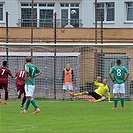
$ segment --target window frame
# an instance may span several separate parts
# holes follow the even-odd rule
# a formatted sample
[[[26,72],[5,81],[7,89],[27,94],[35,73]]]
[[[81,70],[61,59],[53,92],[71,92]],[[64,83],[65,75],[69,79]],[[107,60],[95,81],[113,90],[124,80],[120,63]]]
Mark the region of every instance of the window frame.
[[[115,6],[115,2],[98,2],[98,4],[101,3],[105,4],[104,5],[103,10],[104,8],[104,16],[103,23],[108,23],[106,24],[110,23],[108,24],[113,23],[115,23]],[[107,21],[107,12],[109,8],[107,6],[108,3],[113,3],[114,5],[114,7],[112,7],[110,8],[114,8],[114,20],[112,21]],[[95,2],[94,4],[94,24],[95,22]],[[99,22],[97,19],[97,23],[101,23],[101,19]],[[98,9],[98,8],[97,7],[97,9]]]
[[[55,10],[55,3],[53,2],[48,2],[50,3],[44,2],[37,2],[33,4],[35,5],[34,8],[36,8],[37,12],[36,20],[37,26],[35,27],[40,27],[40,10],[43,9],[47,10],[48,9],[53,9],[53,13]],[[21,2],[20,5],[20,16],[22,16],[22,11],[21,13],[22,8],[29,9],[27,8],[31,8],[31,3],[29,2]],[[25,6],[21,5],[24,4],[25,4]],[[54,20],[54,16],[53,14],[53,18]],[[41,5],[42,3],[42,7]],[[22,20],[22,17],[21,18]]]
[[[127,1],[124,3],[125,7],[125,23],[129,23],[133,24],[133,20],[127,20],[128,15],[128,11],[129,7],[127,7],[128,2],[129,3],[133,3],[133,2],[129,1]],[[132,8],[133,8],[133,7],[132,6]]]
[[[40,19],[41,21],[40,16],[40,10],[44,10],[42,9],[47,10],[53,10],[53,14],[55,11],[55,3],[53,2],[45,3],[47,2],[38,2],[37,13],[37,27],[41,27],[40,24]],[[45,4],[47,6],[39,6],[39,4]],[[49,6],[49,4],[52,4],[54,6]],[[53,23],[54,21],[54,14],[53,16]],[[44,27],[47,28],[47,26]],[[46,20],[45,19],[45,21],[46,21]],[[49,29],[49,26],[48,27]]]
[[[67,9],[68,11],[68,24],[72,23],[70,22],[71,20],[71,9],[78,9],[79,11],[79,21],[80,19],[80,2],[67,2],[69,3],[65,2],[61,2],[59,3],[60,7],[60,19],[61,21],[62,22],[62,9]],[[61,6],[61,4],[66,4],[69,6]],[[73,4],[74,6],[70,6]],[[76,5],[78,4],[78,6],[75,6]],[[63,24],[61,23],[61,25]],[[80,27],[80,26],[79,25],[79,27]]]
[[[3,23],[5,18],[4,15],[4,2],[0,2],[1,5],[2,3],[2,10],[3,8],[2,13],[3,13],[2,16],[2,20],[0,20],[0,23]]]
[[[22,9],[31,9],[31,3],[29,2],[21,2],[20,5],[21,9],[20,7],[20,11],[21,21],[22,19]],[[37,10],[37,6],[35,2],[34,4],[34,10],[36,8]],[[29,26],[22,26],[22,22],[21,24],[21,27],[31,27]],[[25,4],[25,6],[21,5],[24,4]],[[37,27],[37,26],[38,25],[34,26]],[[37,24],[37,19],[36,22]],[[26,4],[27,4],[27,5],[26,6]],[[36,6],[35,7],[35,5],[36,5]],[[29,18],[29,20],[30,20],[30,19]],[[24,22],[23,21],[23,23],[24,23]],[[25,23],[26,25],[26,22]],[[29,22],[29,24],[30,24],[30,23]]]

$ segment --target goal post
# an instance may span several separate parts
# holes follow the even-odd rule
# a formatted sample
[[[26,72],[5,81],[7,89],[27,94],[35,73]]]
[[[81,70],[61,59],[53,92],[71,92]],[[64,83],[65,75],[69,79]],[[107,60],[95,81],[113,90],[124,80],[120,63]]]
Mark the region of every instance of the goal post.
[[[70,62],[71,67],[74,72],[74,78],[73,85],[74,89],[73,92],[75,93],[83,91],[93,90],[97,88],[93,84],[93,83],[97,76],[101,76],[103,80],[103,78],[107,78],[110,89],[111,94],[111,98],[113,98],[113,84],[108,75],[109,71],[115,64],[116,59],[119,58],[122,60],[122,65],[126,67],[130,71],[130,76],[127,81],[125,85],[126,91],[125,97],[130,99],[133,94],[133,70],[132,66],[133,62],[133,55],[132,44],[106,44],[100,45],[102,44],[84,43],[60,43],[56,44],[56,55],[55,52],[55,44],[49,43],[32,43],[34,44],[26,43],[0,43],[0,62],[2,65],[2,61],[6,60],[8,56],[8,66],[14,76],[17,71],[23,68],[25,61],[26,56],[31,56],[31,47],[33,54],[33,63],[39,67],[42,72],[42,75],[36,78],[36,88],[35,92],[34,97],[39,98],[52,98],[61,99],[63,90],[62,75],[64,67],[65,69],[66,62]],[[9,96],[13,98],[16,97],[15,79],[9,78]],[[56,90],[55,89],[54,74],[56,74]],[[8,54],[6,52],[6,48],[8,45]],[[67,93],[66,97],[69,98],[69,94]],[[53,69],[55,65],[56,69]],[[54,61],[56,57],[56,62]],[[79,98],[84,98],[83,96]],[[88,98],[90,97],[85,97]]]

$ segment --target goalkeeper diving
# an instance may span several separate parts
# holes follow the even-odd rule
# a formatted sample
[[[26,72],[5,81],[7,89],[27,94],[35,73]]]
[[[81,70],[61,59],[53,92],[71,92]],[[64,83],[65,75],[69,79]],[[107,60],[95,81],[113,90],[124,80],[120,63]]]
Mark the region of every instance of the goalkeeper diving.
[[[73,93],[69,91],[69,93],[71,96],[72,97],[85,95],[89,95],[93,97],[95,100],[89,100],[89,102],[100,102],[106,100],[105,96],[103,95],[107,93],[109,103],[110,101],[110,95],[109,88],[107,84],[107,79],[103,79],[103,82],[101,83],[99,82],[101,79],[100,75],[99,77],[98,75],[96,81],[94,81],[94,85],[98,87],[98,88],[93,91],[87,91],[74,94]]]

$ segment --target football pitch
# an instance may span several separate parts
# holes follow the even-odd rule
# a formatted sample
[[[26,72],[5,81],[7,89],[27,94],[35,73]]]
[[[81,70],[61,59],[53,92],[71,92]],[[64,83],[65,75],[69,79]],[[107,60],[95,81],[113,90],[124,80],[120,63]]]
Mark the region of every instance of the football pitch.
[[[5,106],[2,102],[0,105],[0,133],[34,133],[133,133],[133,104],[130,100],[125,102],[125,106],[126,110],[121,110],[120,103],[119,101],[118,105],[118,109],[116,110],[111,110],[112,106],[113,108],[113,103],[110,103],[106,101],[105,102],[97,103],[90,103],[87,101],[78,100],[76,101],[67,101],[37,100],[37,104],[38,104],[41,110],[41,112],[37,114],[33,114],[34,109],[31,104],[27,113],[28,114],[20,114],[20,112],[23,108],[20,107],[20,101],[16,100],[9,100],[9,104]]]

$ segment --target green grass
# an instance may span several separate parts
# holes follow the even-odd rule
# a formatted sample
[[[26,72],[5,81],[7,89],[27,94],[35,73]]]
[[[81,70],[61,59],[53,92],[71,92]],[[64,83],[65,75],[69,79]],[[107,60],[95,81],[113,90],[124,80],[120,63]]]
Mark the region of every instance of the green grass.
[[[40,100],[36,102],[39,106],[41,110],[41,112],[37,114],[32,113],[34,109],[33,108],[31,104],[30,107],[27,113],[28,114],[19,114],[22,109],[19,105],[20,105],[20,101],[16,100],[10,100],[8,105],[4,105],[2,102],[0,105],[0,133],[25,133],[23,132],[31,133],[133,133],[133,127],[132,129],[133,121],[132,123],[133,116],[132,112],[133,110],[133,106],[131,101],[126,101],[125,104],[126,110],[122,111],[120,105],[120,101],[119,103],[118,110],[115,111],[110,109],[113,107],[113,103],[106,102],[96,103],[90,103],[86,101],[76,100],[78,101],[42,101]]]

